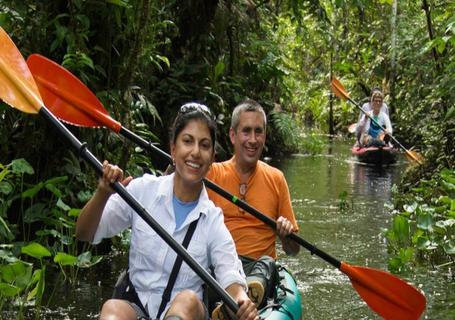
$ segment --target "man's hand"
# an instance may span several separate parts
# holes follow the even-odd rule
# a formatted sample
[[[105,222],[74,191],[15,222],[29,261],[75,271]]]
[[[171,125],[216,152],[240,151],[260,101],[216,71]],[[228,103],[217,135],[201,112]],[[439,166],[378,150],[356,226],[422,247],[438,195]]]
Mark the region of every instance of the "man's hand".
[[[282,247],[284,251],[285,251],[287,255],[295,255],[299,252],[300,248],[300,245],[287,237],[290,234],[294,231],[293,225],[292,224],[289,220],[282,216],[281,216],[277,219],[276,223],[276,227],[277,225],[276,231],[279,236],[282,243]]]

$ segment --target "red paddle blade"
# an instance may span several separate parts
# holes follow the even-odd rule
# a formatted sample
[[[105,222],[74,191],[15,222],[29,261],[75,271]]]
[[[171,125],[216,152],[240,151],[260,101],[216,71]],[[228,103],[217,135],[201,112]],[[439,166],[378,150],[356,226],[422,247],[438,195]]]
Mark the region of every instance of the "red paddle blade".
[[[365,267],[355,266],[350,266],[342,261],[340,270],[349,276],[353,286],[370,308],[385,319],[398,320],[418,320],[426,307],[426,298],[420,291],[399,278],[389,273],[379,270]]]
[[[52,113],[60,119],[74,125],[90,127],[96,127],[105,126],[117,132],[120,131],[121,125],[110,117],[107,111],[97,97],[75,76],[67,70],[58,64],[47,58],[38,54],[33,54],[27,59],[27,63],[35,79],[44,102]]]
[[[42,105],[42,101],[39,92],[32,75],[29,70],[22,55],[4,29],[0,27],[0,98],[9,105],[23,112],[30,113],[37,113]]]

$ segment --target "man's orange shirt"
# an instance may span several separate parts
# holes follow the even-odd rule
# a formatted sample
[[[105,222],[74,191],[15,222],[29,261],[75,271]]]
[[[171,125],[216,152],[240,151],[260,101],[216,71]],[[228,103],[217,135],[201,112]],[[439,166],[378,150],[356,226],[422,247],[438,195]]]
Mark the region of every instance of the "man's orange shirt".
[[[275,220],[280,216],[287,218],[294,225],[294,231],[298,231],[298,227],[291,204],[288,186],[283,174],[281,171],[261,161],[259,161],[254,172],[251,176],[247,184],[246,192],[244,200],[240,195],[240,178],[235,169],[233,158],[227,161],[219,163],[213,163],[209,172],[207,178],[215,183],[230,193],[245,201],[260,212]],[[275,243],[276,239],[276,233],[272,228],[250,214],[211,190],[208,189],[209,197],[215,204],[223,210],[225,223],[235,242],[238,255],[246,256],[257,259],[263,255],[268,255],[275,259],[276,255]]]

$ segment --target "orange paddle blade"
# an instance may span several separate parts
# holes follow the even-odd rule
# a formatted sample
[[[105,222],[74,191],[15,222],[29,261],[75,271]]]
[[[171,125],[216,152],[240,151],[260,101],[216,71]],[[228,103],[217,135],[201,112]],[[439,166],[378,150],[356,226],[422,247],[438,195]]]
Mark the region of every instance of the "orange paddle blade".
[[[18,109],[23,112],[30,113],[37,113],[42,105],[42,101],[39,92],[32,75],[29,70],[25,61],[20,52],[3,28],[0,27],[0,98],[11,106]]]
[[[349,96],[344,87],[339,80],[334,77],[333,77],[331,81],[331,88],[335,95],[341,99],[345,100],[349,99]]]
[[[351,266],[346,263],[342,262],[340,270],[349,276],[353,286],[369,307],[385,319],[395,320],[418,320],[426,307],[426,298],[420,291],[392,274],[379,270],[365,267],[355,266]]]
[[[419,153],[415,151],[411,150],[406,150],[406,154],[405,152],[406,158],[410,161],[415,161],[421,165],[422,165],[424,161],[424,157]]]
[[[60,119],[74,125],[90,127],[96,127],[105,126],[119,133],[121,127],[120,123],[112,119],[98,98],[75,76],[67,70],[58,64],[47,58],[38,54],[31,54],[27,60],[27,63],[35,79],[44,102],[52,113]]]

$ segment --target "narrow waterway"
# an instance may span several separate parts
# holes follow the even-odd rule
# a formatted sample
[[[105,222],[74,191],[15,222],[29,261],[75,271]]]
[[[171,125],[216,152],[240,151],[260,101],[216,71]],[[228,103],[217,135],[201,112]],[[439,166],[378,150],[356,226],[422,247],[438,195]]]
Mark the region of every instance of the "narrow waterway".
[[[350,156],[350,141],[332,140],[320,155],[313,156],[295,155],[272,163],[283,171],[289,183],[293,204],[299,223],[301,237],[336,258],[352,265],[367,266],[386,271],[388,258],[384,231],[389,226],[391,218],[390,211],[386,206],[390,203],[392,186],[399,182],[401,174],[409,166],[403,156],[395,166],[380,169],[359,164]],[[314,320],[339,319],[380,319],[366,305],[353,288],[348,277],[317,256],[313,256],[303,247],[298,256],[290,258],[280,252],[279,259],[295,276],[303,295],[303,318]],[[79,282],[74,286],[60,287],[54,293],[51,304],[43,310],[43,319],[95,319],[103,301],[111,296],[113,287],[118,275],[128,262],[125,256],[117,256],[106,259],[98,265],[88,270],[80,270]],[[415,274],[399,275],[424,291],[428,301],[425,319],[455,319],[455,282],[450,268],[443,268],[432,270],[424,266]]]
[[[300,235],[306,240],[337,259],[353,265],[366,266],[387,271],[388,256],[384,230],[390,226],[391,212],[387,205],[391,203],[392,187],[400,181],[402,173],[409,164],[403,155],[395,165],[384,168],[373,167],[358,163],[350,154],[350,141],[333,140],[320,155],[314,156],[296,155],[273,163],[284,172],[289,184],[293,205],[300,227]],[[381,319],[363,301],[352,286],[348,277],[317,256],[313,256],[304,248],[297,257],[289,258],[281,254],[282,260],[294,273],[304,297],[302,306],[304,319]],[[415,274],[404,274],[400,276],[424,291],[428,301],[424,319],[455,319],[455,284],[451,268],[431,271],[423,267]]]

